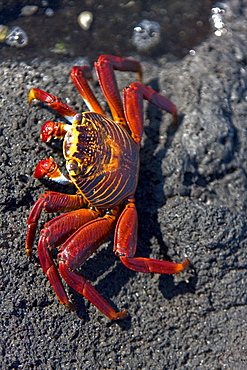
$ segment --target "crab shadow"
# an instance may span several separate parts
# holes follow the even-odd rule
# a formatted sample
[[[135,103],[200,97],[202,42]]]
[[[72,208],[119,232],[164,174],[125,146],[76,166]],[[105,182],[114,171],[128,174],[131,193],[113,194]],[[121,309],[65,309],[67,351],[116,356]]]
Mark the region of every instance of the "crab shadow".
[[[164,243],[163,236],[158,218],[158,209],[164,206],[166,202],[164,191],[164,185],[166,180],[162,173],[162,161],[170,147],[172,146],[174,138],[179,127],[182,124],[184,116],[179,113],[177,124],[174,124],[173,119],[170,118],[166,128],[167,138],[163,146],[157,150],[160,138],[160,127],[163,123],[163,112],[151,104],[148,104],[146,116],[150,124],[144,128],[145,136],[144,144],[141,150],[140,163],[140,169],[139,184],[136,195],[136,203],[139,216],[138,244],[137,253],[139,257],[147,257],[152,253],[152,249],[150,241],[155,238],[159,246],[159,252],[163,255],[165,260],[171,260],[169,256],[169,246]],[[168,299],[190,292],[194,292],[197,281],[196,272],[191,264],[191,276],[188,280],[188,283],[184,281],[175,284],[174,279],[174,275],[160,274],[159,279],[159,288],[165,298]],[[157,78],[149,81],[149,86],[154,90],[159,92],[159,86]],[[169,113],[164,113],[170,117]]]

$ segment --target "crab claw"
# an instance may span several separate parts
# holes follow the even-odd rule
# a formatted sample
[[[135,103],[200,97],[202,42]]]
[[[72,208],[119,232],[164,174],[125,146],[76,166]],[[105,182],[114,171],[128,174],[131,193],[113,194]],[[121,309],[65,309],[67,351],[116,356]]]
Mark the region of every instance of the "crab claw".
[[[44,142],[49,142],[52,138],[54,134],[55,128],[55,122],[51,121],[48,121],[43,124],[41,132],[41,140]]]
[[[33,176],[36,178],[42,178],[46,176],[51,177],[55,174],[58,169],[58,165],[57,164],[53,159],[52,157],[45,159],[40,161],[36,167],[35,171]]]
[[[30,105],[33,100],[35,99],[41,101],[45,103],[51,108],[64,117],[69,121],[71,121],[72,117],[76,114],[76,112],[66,104],[61,101],[57,96],[51,94],[36,88],[34,88],[30,90],[28,97],[28,104]]]
[[[58,122],[48,121],[44,123],[41,130],[41,140],[44,142],[50,142],[53,137],[57,139],[62,139],[65,135],[68,130],[71,126],[67,124]]]
[[[71,183],[71,182],[68,177],[64,176],[60,170],[57,163],[56,163],[52,157],[48,158],[40,161],[37,166],[34,172],[33,176],[36,178],[40,178],[47,177],[56,182],[63,185],[67,185]]]
[[[56,100],[56,97],[37,88],[34,88],[30,90],[28,97],[28,104],[30,105],[33,100],[39,100],[49,104]]]

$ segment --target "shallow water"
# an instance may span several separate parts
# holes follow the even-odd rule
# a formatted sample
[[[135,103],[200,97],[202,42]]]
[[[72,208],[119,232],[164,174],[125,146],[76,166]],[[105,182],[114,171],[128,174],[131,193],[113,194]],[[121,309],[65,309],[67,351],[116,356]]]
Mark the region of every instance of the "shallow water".
[[[71,1],[65,0],[61,1],[33,1],[32,5],[37,3],[38,11],[29,17],[19,16],[21,9],[27,2],[18,2],[17,6],[3,9],[0,15],[0,22],[10,27],[19,26],[27,33],[29,41],[26,47],[18,49],[0,43],[0,61],[11,58],[16,60],[29,61],[37,57],[42,59],[47,58],[57,60],[68,60],[87,56],[91,60],[96,59],[99,54],[106,53],[122,56],[141,54],[132,43],[133,28],[144,19],[159,22],[161,31],[160,43],[153,49],[145,53],[142,57],[150,57],[154,59],[164,58],[171,60],[181,58],[197,45],[201,43],[212,32],[209,20],[212,7],[216,1],[210,0],[189,0],[185,1],[177,0],[149,0],[145,1],[93,0],[82,1],[78,0]],[[85,31],[78,24],[77,17],[84,10],[90,11],[93,15],[93,22],[89,30]],[[51,17],[46,15],[47,8],[53,9],[54,13]]]

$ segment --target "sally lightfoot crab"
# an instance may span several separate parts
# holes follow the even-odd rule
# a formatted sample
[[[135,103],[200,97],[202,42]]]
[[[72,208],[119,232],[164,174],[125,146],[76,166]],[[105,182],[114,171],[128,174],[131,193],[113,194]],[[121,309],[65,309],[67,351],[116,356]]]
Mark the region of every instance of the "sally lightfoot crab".
[[[30,91],[28,99],[29,104],[35,99],[44,102],[67,120],[68,124],[49,121],[43,124],[40,137],[45,143],[54,138],[63,138],[63,152],[66,162],[67,175],[62,174],[56,162],[51,158],[40,161],[35,170],[34,177],[38,178],[47,177],[64,185],[72,183],[77,187],[76,196],[54,192],[47,192],[41,195],[34,205],[29,215],[26,248],[27,255],[31,256],[38,221],[42,211],[63,213],[46,223],[41,231],[38,246],[38,254],[41,265],[61,303],[71,309],[75,309],[75,305],[69,300],[62,283],[60,276],[76,291],[85,297],[110,319],[124,319],[128,310],[117,312],[83,276],[76,271],[97,249],[108,237],[115,227],[114,242],[114,252],[125,266],[135,271],[146,273],[176,274],[184,269],[189,263],[187,259],[181,264],[156,259],[135,257],[137,241],[137,215],[134,196],[138,182],[140,142],[143,130],[143,99],[172,114],[176,122],[176,106],[165,97],[138,81],[123,90],[123,103],[118,90],[114,70],[136,72],[140,82],[142,73],[139,61],[107,55],[101,55],[95,65],[96,71],[101,88],[112,114],[112,119],[108,118],[95,97],[87,81],[92,77],[90,68],[86,66],[72,67],[71,78],[88,107],[90,111],[78,114],[55,96],[35,88]],[[58,247],[58,264],[55,264],[50,249]]]

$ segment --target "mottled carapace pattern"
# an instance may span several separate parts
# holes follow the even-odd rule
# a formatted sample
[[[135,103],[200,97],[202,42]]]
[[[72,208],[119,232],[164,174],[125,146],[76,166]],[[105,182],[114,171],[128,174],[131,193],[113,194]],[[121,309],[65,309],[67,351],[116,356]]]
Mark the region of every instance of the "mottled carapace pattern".
[[[97,113],[87,112],[82,114],[82,119],[80,123],[74,123],[66,135],[66,140],[64,140],[64,154],[67,161],[73,159],[80,162],[80,172],[74,175],[69,174],[77,188],[89,202],[91,204],[98,208],[105,207],[113,207],[120,204],[135,192],[138,177],[136,175],[139,170],[139,158],[136,148],[137,144],[132,140],[130,136],[122,126],[115,123],[110,119]],[[130,182],[130,176],[134,177]],[[118,143],[122,143],[120,148]]]

